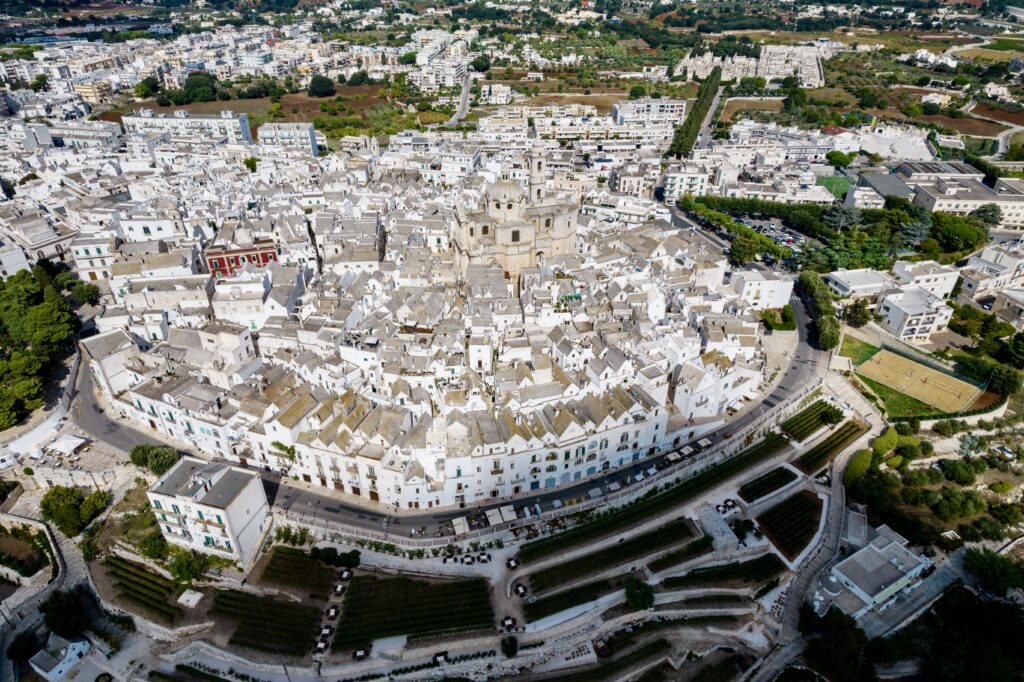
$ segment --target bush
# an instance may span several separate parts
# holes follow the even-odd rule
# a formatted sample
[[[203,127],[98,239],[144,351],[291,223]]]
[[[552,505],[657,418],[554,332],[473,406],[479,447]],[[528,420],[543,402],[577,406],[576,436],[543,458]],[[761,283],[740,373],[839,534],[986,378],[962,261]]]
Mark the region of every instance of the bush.
[[[517,655],[519,648],[517,637],[509,635],[501,639],[501,648],[502,652],[506,657],[511,658]]]
[[[844,485],[849,487],[864,476],[870,468],[872,460],[872,450],[864,449],[859,451],[852,457],[844,474]]]
[[[992,492],[1000,495],[1007,493],[1013,489],[1014,485],[1012,481],[1005,480],[990,484],[989,488]]]
[[[175,448],[168,446],[144,445],[135,446],[131,451],[129,457],[131,462],[136,465],[147,469],[156,475],[161,476],[172,468],[180,458],[180,454]]]
[[[310,97],[327,97],[335,94],[335,86],[333,81],[329,78],[319,75],[315,75],[311,80],[308,87],[307,92]]]
[[[168,544],[160,530],[153,530],[142,539],[138,544],[138,550],[141,555],[150,559],[159,560],[166,558],[169,550]]]
[[[899,439],[899,434],[894,428],[890,426],[879,436],[875,438],[871,445],[872,450],[879,456],[887,454],[897,447]]]
[[[654,587],[630,574],[625,581],[625,593],[626,599],[630,606],[636,610],[645,610],[654,606]]]

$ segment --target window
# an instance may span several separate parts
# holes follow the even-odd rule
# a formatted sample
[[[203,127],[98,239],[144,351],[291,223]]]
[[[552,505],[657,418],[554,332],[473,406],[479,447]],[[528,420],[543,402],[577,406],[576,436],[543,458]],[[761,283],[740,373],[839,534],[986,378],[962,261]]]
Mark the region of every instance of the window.
[[[546,228],[550,228],[552,224],[552,220],[551,218],[547,218],[546,220],[545,218],[545,226]]]
[[[485,236],[489,235],[489,226],[485,225],[481,227],[481,234]]]
[[[513,207],[512,203],[508,203],[506,208],[509,210],[511,210]]]
[[[474,228],[470,226],[469,231],[469,236],[472,237],[474,236],[475,232]]]
[[[520,240],[520,231],[516,229],[511,231],[511,239],[512,243],[518,243]]]

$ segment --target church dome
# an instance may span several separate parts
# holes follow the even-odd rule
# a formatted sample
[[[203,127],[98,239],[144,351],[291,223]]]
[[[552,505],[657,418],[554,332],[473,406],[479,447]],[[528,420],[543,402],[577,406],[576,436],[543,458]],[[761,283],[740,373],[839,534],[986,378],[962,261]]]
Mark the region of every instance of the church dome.
[[[511,180],[499,180],[490,186],[487,191],[487,196],[490,201],[497,201],[503,203],[518,203],[526,195],[520,184]]]

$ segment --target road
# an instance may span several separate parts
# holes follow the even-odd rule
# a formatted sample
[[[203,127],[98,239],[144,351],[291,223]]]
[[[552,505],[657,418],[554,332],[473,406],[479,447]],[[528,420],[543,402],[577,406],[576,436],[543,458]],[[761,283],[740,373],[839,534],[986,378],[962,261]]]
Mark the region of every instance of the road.
[[[720,101],[725,89],[723,85],[718,89],[704,121],[695,143],[695,147],[702,147],[707,145],[712,139],[712,134],[715,122],[715,117]]]
[[[1024,126],[1017,125],[1004,120],[1000,120],[974,113],[977,102],[973,100],[963,108],[971,117],[1008,127],[997,135],[998,148],[996,153],[988,158],[997,158],[1001,157],[1009,151],[1010,141],[1014,135],[1024,130]]]
[[[456,111],[448,122],[448,125],[456,125],[464,118],[468,111],[470,88],[470,73],[468,70],[463,80],[460,96],[459,106]]]
[[[124,421],[111,418],[96,398],[90,368],[84,363],[79,374],[77,388],[78,395],[71,408],[71,415],[76,424],[91,437],[127,453],[137,444],[166,445],[166,443],[158,438],[127,425]]]

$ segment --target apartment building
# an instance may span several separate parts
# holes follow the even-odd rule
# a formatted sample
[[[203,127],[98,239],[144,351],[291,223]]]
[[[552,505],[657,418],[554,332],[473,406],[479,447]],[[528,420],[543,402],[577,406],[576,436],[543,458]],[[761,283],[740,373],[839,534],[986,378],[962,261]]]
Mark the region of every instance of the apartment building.
[[[314,158],[319,156],[315,127],[310,123],[266,123],[257,128],[257,136],[260,146],[275,147],[298,150],[309,154]]]
[[[186,110],[178,110],[168,114],[159,114],[150,109],[141,109],[123,117],[122,121],[127,133],[136,134],[170,133],[174,137],[187,137],[223,139],[232,144],[253,144],[248,117],[245,113],[237,114],[228,110],[223,111],[218,115],[190,115]]]
[[[148,494],[152,511],[166,540],[178,546],[236,561],[244,565],[258,549],[258,542],[269,513],[269,507],[261,478],[257,473],[243,469],[185,456],[149,489]]]
[[[626,100],[615,103],[612,108],[611,117],[617,125],[634,125],[663,124],[680,125],[686,118],[686,101],[679,99],[647,98],[632,100]]]
[[[934,295],[925,289],[913,285],[884,292],[875,312],[883,317],[882,325],[891,333],[899,339],[909,342],[923,343],[929,341],[932,334],[947,329],[954,310],[947,305],[944,299]]]

